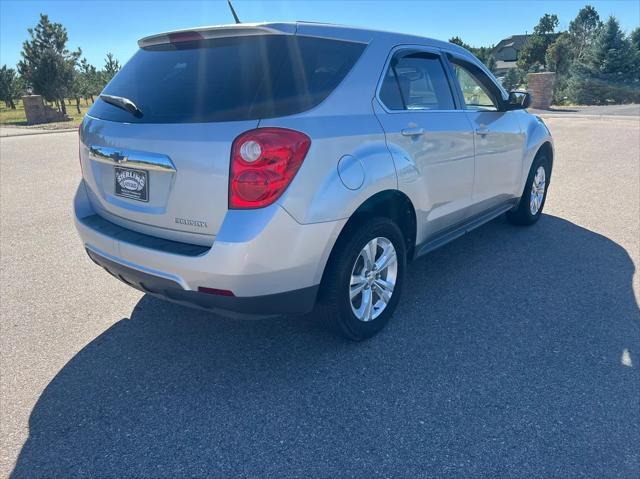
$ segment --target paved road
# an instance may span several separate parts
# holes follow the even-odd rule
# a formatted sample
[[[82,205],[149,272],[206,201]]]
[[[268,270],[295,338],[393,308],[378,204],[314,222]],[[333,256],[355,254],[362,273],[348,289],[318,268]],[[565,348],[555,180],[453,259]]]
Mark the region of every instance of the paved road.
[[[363,344],[346,343],[327,334],[312,317],[239,322],[165,303],[131,290],[94,266],[85,256],[73,230],[69,207],[79,173],[74,132],[1,140],[1,250],[2,346],[1,475],[19,478],[56,477],[411,477],[638,477],[640,469],[640,286],[635,271],[639,263],[640,119],[548,119],[557,141],[557,160],[545,217],[533,228],[517,228],[500,219],[412,264],[403,302],[386,332]]]

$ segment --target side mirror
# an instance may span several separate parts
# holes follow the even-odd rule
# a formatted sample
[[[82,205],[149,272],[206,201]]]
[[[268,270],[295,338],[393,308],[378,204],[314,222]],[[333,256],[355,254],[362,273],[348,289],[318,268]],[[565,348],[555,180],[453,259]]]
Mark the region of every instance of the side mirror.
[[[510,110],[527,109],[531,104],[532,98],[529,92],[522,91],[509,91],[509,97],[506,103],[506,109]]]

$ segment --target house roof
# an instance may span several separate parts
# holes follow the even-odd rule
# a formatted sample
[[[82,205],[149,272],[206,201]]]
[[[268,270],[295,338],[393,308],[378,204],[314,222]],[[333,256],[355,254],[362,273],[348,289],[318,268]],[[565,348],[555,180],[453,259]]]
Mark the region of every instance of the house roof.
[[[523,34],[521,35],[513,35],[506,38],[497,43],[492,51],[494,54],[505,48],[511,47],[518,51],[522,50],[525,44],[532,35],[530,34]],[[546,34],[554,38],[560,35],[557,33],[550,33]]]
[[[525,35],[513,35],[502,40],[495,46],[493,51],[497,52],[507,47],[512,47],[516,50],[521,50],[528,39],[532,35],[523,34]]]

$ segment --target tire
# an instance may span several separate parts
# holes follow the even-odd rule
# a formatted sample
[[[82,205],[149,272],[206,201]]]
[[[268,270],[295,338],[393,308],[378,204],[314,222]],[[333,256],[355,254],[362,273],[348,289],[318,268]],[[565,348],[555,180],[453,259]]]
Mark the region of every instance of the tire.
[[[532,225],[538,221],[542,213],[546,199],[551,173],[550,162],[547,156],[543,154],[539,154],[534,161],[531,167],[523,193],[518,205],[513,209],[507,212],[507,219],[512,223],[518,225]],[[537,203],[534,204],[534,199],[532,195],[532,191],[539,183],[540,178],[539,173],[540,168],[543,172],[544,184],[542,188],[542,196],[537,195]],[[538,194],[540,192],[538,187]]]
[[[379,332],[389,320],[398,304],[402,289],[406,265],[406,250],[404,237],[400,229],[392,220],[382,217],[377,217],[353,226],[343,234],[335,245],[324,274],[318,311],[329,328],[341,336],[354,341],[360,341],[370,338]],[[364,250],[366,245],[375,245],[375,257],[379,266],[384,266],[381,258],[386,252],[390,257],[394,249],[396,258],[395,267],[391,261],[387,268],[380,268],[376,279],[376,268],[367,267],[366,261],[371,255],[372,249]],[[384,307],[386,293],[395,276],[395,282]],[[354,296],[352,305],[351,292],[363,286],[362,290]],[[358,280],[352,285],[352,272]],[[387,289],[383,289],[380,285],[386,285]],[[372,271],[368,276],[366,271]]]

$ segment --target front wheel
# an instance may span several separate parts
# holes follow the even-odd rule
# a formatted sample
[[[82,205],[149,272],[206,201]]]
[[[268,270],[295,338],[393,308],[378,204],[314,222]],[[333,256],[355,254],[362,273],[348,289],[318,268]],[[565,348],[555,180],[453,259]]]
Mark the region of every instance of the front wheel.
[[[406,261],[406,252],[403,234],[394,222],[386,218],[374,218],[354,228],[336,244],[336,250],[332,253],[323,282],[322,296],[320,300],[320,311],[330,328],[351,340],[362,340],[372,337],[385,326],[397,306],[403,283]]]
[[[530,170],[524,190],[523,194],[517,207],[507,213],[508,220],[512,223],[520,225],[530,225],[537,222],[542,213],[546,199],[547,192],[550,176],[550,163],[547,157],[543,155],[539,155],[534,161]]]

